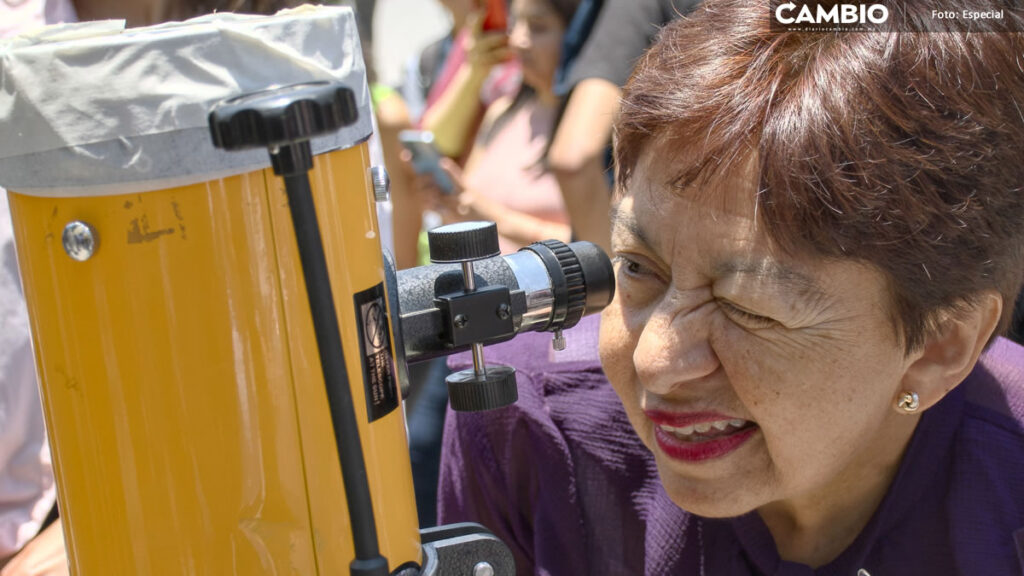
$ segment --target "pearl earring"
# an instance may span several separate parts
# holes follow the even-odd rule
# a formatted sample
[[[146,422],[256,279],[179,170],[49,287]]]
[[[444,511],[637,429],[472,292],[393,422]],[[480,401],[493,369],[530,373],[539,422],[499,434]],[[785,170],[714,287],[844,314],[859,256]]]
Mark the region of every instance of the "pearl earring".
[[[901,410],[908,414],[916,412],[920,406],[918,394],[914,392],[903,392],[900,396],[897,402],[897,407]]]

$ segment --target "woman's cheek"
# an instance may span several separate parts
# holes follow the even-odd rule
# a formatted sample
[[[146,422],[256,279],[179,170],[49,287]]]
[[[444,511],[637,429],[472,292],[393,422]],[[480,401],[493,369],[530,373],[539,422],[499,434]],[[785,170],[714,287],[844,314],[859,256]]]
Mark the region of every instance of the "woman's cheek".
[[[750,400],[760,402],[760,391],[758,383],[770,379],[763,360],[772,354],[769,350],[771,345],[764,337],[741,326],[729,319],[724,312],[719,311],[712,315],[709,335],[711,346],[735,393],[740,396],[751,396]]]
[[[602,315],[600,327],[599,352],[602,365],[608,378],[617,389],[625,381],[629,379],[629,374],[633,373],[632,358],[635,342],[625,323],[626,316],[618,298],[606,308]]]

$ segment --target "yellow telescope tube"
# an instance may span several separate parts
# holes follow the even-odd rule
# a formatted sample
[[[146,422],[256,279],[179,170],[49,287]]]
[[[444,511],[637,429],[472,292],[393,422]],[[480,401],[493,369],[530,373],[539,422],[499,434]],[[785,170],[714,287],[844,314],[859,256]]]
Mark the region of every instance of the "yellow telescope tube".
[[[0,173],[24,182],[6,183],[29,314],[71,571],[76,576],[147,575],[346,575],[354,554],[345,493],[307,297],[283,182],[268,168],[241,170],[210,144],[187,146],[181,142],[209,142],[208,128],[197,121],[185,126],[132,128],[103,142],[82,141],[72,146],[73,160],[30,166],[48,153],[44,148],[12,160],[0,144]],[[369,98],[360,101],[361,124],[320,148],[310,179],[327,260],[372,499],[380,551],[393,571],[422,561],[408,450],[395,366],[367,146]],[[323,40],[308,64],[281,68],[284,75],[335,68],[363,80],[356,38],[338,33],[355,29],[348,9],[324,8],[271,18],[240,21],[246,34],[221,34],[226,24],[198,26],[206,51],[242,38],[246,54],[275,34],[299,50]],[[122,50],[136,58],[154,43],[169,42],[182,34],[183,46],[195,44],[187,27],[58,44],[48,59],[68,53],[79,62],[91,51],[116,59]],[[64,185],[70,167],[104,157],[82,187]],[[161,182],[125,178],[142,157]],[[263,75],[269,58],[291,53],[274,45],[253,68]],[[85,106],[88,94],[66,83],[62,88],[77,106]],[[191,105],[205,115],[208,105],[191,101],[170,122],[186,122]],[[344,62],[321,62],[338,43]],[[16,66],[0,71],[18,91]],[[62,130],[63,115],[35,133]],[[111,78],[103,95],[128,89]],[[160,47],[160,66],[175,50]],[[127,107],[159,101],[144,95]],[[80,233],[64,243],[69,225]],[[252,79],[228,81],[235,90]],[[365,96],[365,86],[352,84],[356,95]],[[199,164],[201,172],[175,173]],[[46,50],[34,46],[25,59]]]
[[[109,197],[54,199],[10,193],[12,216],[30,315],[71,566],[74,574],[343,574],[353,556],[346,503],[307,300],[282,181],[266,170],[180,188]],[[359,341],[356,296],[384,283],[375,213],[368,189],[366,145],[319,156],[311,176],[369,476],[382,553],[394,569],[406,562],[419,563],[419,540],[404,424],[398,408],[370,424]],[[99,240],[93,256],[82,263],[69,257],[61,242],[64,225],[72,220],[90,224]]]

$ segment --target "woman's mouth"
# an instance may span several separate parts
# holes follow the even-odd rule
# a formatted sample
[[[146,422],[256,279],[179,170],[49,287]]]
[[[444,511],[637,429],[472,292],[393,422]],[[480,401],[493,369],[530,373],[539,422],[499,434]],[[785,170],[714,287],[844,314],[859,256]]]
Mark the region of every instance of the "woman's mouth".
[[[742,428],[751,423],[745,420],[739,419],[733,419],[729,420],[719,420],[710,422],[706,422],[682,427],[674,427],[666,425],[660,425],[661,429],[674,435],[684,441],[699,441],[712,439],[730,434]]]
[[[655,425],[655,440],[661,450],[670,458],[690,462],[706,461],[724,456],[736,450],[759,429],[755,422],[716,415],[676,414],[668,414],[656,412],[648,412],[648,416]]]

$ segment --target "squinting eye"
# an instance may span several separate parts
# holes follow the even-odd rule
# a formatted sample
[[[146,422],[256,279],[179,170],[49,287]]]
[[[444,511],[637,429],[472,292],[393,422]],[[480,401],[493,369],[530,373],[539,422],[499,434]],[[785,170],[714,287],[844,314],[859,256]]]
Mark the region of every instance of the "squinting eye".
[[[719,301],[719,306],[725,311],[727,315],[747,326],[758,328],[766,328],[777,324],[777,322],[771,318],[751,313],[725,301]]]

